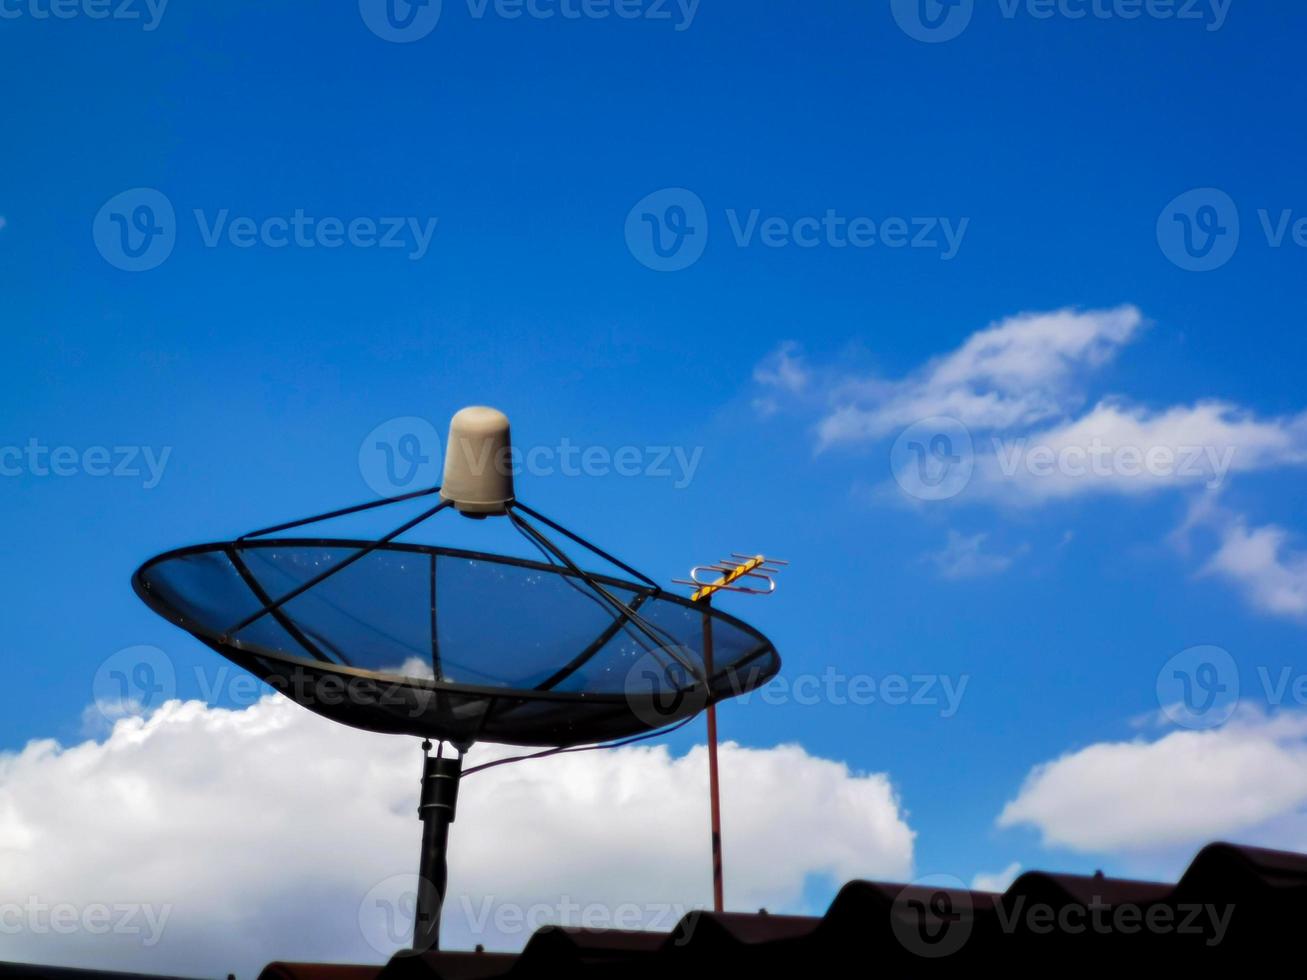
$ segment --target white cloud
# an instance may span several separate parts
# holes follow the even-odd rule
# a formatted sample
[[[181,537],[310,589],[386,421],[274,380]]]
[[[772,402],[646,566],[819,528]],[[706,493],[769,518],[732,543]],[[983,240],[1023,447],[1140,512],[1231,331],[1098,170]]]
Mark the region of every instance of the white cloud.
[[[791,393],[801,393],[810,381],[810,375],[797,344],[793,342],[786,342],[755,368],[753,378],[758,384]]]
[[[1113,309],[1019,314],[973,334],[952,352],[936,357],[901,379],[849,375],[834,368],[801,367],[806,398],[793,402],[811,407],[817,389],[828,394],[816,425],[819,448],[852,443],[885,445],[897,476],[922,462],[888,443],[911,428],[909,447],[926,445],[933,426],[947,436],[952,460],[967,468],[965,478],[944,499],[1020,508],[1090,496],[1140,497],[1163,492],[1224,489],[1235,474],[1307,467],[1307,412],[1262,418],[1246,407],[1213,398],[1155,408],[1113,395],[1084,408],[1087,378],[1139,335],[1146,321],[1136,306],[1124,305]],[[1224,521],[1221,546],[1202,571],[1234,583],[1256,609],[1275,615],[1307,618],[1307,551],[1292,547],[1290,531],[1274,524],[1251,528],[1243,518]],[[1011,559],[982,553],[982,539],[953,537],[943,551],[930,556],[945,577],[958,578],[1003,571]],[[786,347],[755,370],[755,380],[767,393],[755,403],[766,415],[781,408]],[[900,479],[858,494],[872,500],[923,503]]]
[[[1276,846],[1300,846],[1307,838],[1307,822],[1300,810],[1307,802],[1307,716],[1289,713],[1272,718],[1244,711],[1223,728],[1201,731],[1173,731],[1156,740],[1095,744],[1034,768],[997,820],[1000,827],[1032,826],[1041,833],[1044,843],[1092,853],[1123,853],[1155,851],[1178,847],[1194,848],[1213,839],[1236,838]]]
[[[1001,871],[993,873],[979,873],[974,876],[970,888],[975,891],[1000,893],[1005,892],[1020,873],[1022,867],[1019,862],[1013,862]]]
[[[373,735],[332,724],[278,697],[235,711],[172,701],[149,717],[120,719],[107,739],[65,747],[44,740],[0,757],[0,896],[6,959],[189,974],[252,974],[272,958],[379,962],[359,921],[360,904],[380,882],[415,871],[420,828],[415,809],[420,756],[415,739]],[[510,913],[532,907],[616,910],[629,902],[647,924],[669,926],[676,909],[709,901],[706,765],[702,747],[675,758],[664,748],[636,746],[499,767],[465,780],[451,843],[451,886],[446,929],[452,947],[514,948],[529,938]],[[911,876],[914,835],[885,774],[852,774],[843,764],[810,756],[797,745],[750,750],[726,743],[722,750],[728,905],[740,908],[798,908],[807,876],[902,878]],[[143,903],[164,926],[158,945],[145,946],[146,935],[53,934],[31,912],[11,913],[33,901],[75,908]],[[400,906],[394,944],[404,943],[412,910]],[[477,747],[470,762],[486,761],[508,751]],[[473,934],[474,924],[485,915],[488,933]]]
[[[1289,531],[1273,524],[1252,528],[1242,519],[1238,519],[1225,528],[1219,548],[1206,564],[1204,571],[1221,576],[1237,584],[1256,607],[1272,614],[1297,618],[1307,615],[1307,552],[1289,548]]]
[[[994,436],[987,446],[978,446],[975,487],[983,493],[1029,501],[1103,492],[1134,494],[1179,487],[1221,488],[1231,473],[1307,464],[1307,415],[1259,420],[1249,412],[1227,403],[1209,401],[1155,412],[1105,400],[1079,418],[1043,430],[1012,437]]]
[[[753,372],[753,381],[765,392],[751,401],[754,408],[762,417],[770,417],[781,409],[781,397],[795,397],[803,394],[811,382],[811,374],[796,343],[787,341],[756,366]]]
[[[968,536],[950,529],[945,547],[940,551],[927,555],[927,559],[937,567],[941,576],[946,579],[963,579],[981,577],[1000,573],[1009,568],[1014,560],[1013,556],[983,552],[983,546],[989,535],[983,532]]]
[[[1140,311],[1131,305],[1114,309],[1082,312],[1071,310],[1014,316],[972,335],[955,351],[936,359],[903,380],[855,379],[836,385],[833,406],[817,427],[822,446],[879,439],[918,420],[941,416],[955,418],[975,429],[1006,429],[1029,426],[1063,413],[1080,402],[1078,383],[1085,372],[1101,366],[1137,334],[1144,322]]]
[[[1212,495],[1205,495],[1193,501],[1185,521],[1172,535],[1172,541],[1183,554],[1193,551],[1192,538],[1196,529],[1208,529],[1216,535],[1215,547],[1202,566],[1200,574],[1222,578],[1235,586],[1252,606],[1267,613],[1297,620],[1307,618],[1307,552],[1291,544],[1293,536],[1289,530],[1275,524],[1251,526],[1247,517],[1220,506]]]
[[[1080,415],[1085,380],[1140,334],[1145,322],[1137,307],[1126,305],[1114,309],[1020,314],[973,334],[954,350],[933,360],[901,380],[830,375],[822,385],[832,393],[817,426],[820,447],[882,441],[916,422],[938,418],[957,419],[972,433],[976,473],[967,492],[1019,504],[1097,493],[1139,494],[1170,488],[1222,486],[1231,473],[1307,464],[1307,414],[1260,419],[1244,407],[1217,400],[1152,409],[1116,398],[1102,399]],[[778,393],[812,389],[813,367],[788,368],[794,348],[788,344],[758,366],[754,379],[768,391],[758,403],[768,412],[779,410]]]

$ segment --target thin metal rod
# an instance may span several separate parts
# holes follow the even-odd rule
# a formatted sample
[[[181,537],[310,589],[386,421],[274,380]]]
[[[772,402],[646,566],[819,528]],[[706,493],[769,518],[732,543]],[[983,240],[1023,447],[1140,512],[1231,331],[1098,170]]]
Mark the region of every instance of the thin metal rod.
[[[325,521],[375,508],[424,496],[439,492],[440,487],[434,487],[351,506],[311,517],[299,519],[246,533],[237,538],[237,542],[310,524]]]
[[[252,573],[236,548],[230,547],[226,549],[227,558],[259,601],[266,604],[272,602],[271,597]],[[317,659],[329,663],[336,663],[329,657],[281,611],[277,610],[273,614],[279,625]]]
[[[513,524],[553,555],[592,589],[600,597],[612,606],[636,628],[653,642],[656,650],[664,652],[678,662],[698,681],[705,682],[706,678],[695,664],[677,650],[675,639],[668,634],[661,638],[655,634],[656,627],[646,621],[626,604],[581,570],[562,550],[539,531],[510,509],[508,515]]]
[[[231,637],[263,616],[278,609],[288,602],[330,577],[356,562],[450,505],[450,501],[443,502],[404,523],[399,527],[303,583],[273,602],[250,614],[237,624],[227,630],[222,638],[227,643]]]
[[[767,558],[765,563],[785,566],[787,566],[791,563],[787,560],[783,560],[774,558]],[[732,557],[739,559],[747,560],[753,557],[742,553],[732,552]]]
[[[652,579],[591,543],[585,539],[518,500],[507,505],[511,509],[518,509],[586,548],[596,555],[642,581],[658,593],[662,591],[661,587]]]
[[[720,913],[724,911],[724,890],[719,772],[718,761],[718,739],[716,705],[710,702],[706,709],[710,791],[710,812],[714,911]],[[713,643],[711,597],[703,599],[704,661],[709,678],[713,673]]]

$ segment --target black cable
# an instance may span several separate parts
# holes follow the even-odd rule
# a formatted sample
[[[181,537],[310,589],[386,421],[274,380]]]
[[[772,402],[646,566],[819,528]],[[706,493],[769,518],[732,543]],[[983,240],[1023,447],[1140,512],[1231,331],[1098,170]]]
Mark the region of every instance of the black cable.
[[[584,582],[597,595],[610,604],[621,616],[653,642],[654,649],[645,648],[646,652],[663,651],[698,680],[707,681],[697,666],[679,654],[677,638],[661,627],[647,621],[620,599],[611,593],[592,576],[580,569],[563,550],[511,509],[506,512],[510,520],[525,534],[553,553],[564,566]]]
[[[531,516],[584,547],[616,567],[643,581],[658,595],[663,591],[660,585],[652,579],[570,530],[530,507],[520,500],[515,500],[507,504],[509,508],[521,509]]]
[[[507,758],[479,765],[463,771],[463,777],[506,764],[543,758],[561,754],[606,749],[614,749],[661,736],[670,735],[691,722],[697,717],[697,713],[672,726],[614,742],[580,746],[566,747],[560,746],[529,754]]]
[[[602,588],[567,558],[565,552],[519,516],[510,511],[507,515],[515,529],[538,550],[551,566],[561,569],[563,579],[574,591],[598,605],[611,615],[611,611],[604,606],[602,598],[617,604],[619,614],[613,625],[627,631],[632,625],[657,642],[653,648],[646,647],[637,634],[626,632],[629,637],[659,664],[665,672],[669,670],[671,662],[675,662],[699,679],[699,672],[675,653],[673,649],[679,645],[675,637],[665,630],[650,623],[638,614],[637,609],[644,598],[658,596],[660,591],[639,593],[634,605],[627,605]],[[593,646],[586,655],[568,665],[563,672],[550,679],[554,683],[578,669],[604,647],[602,643]],[[572,580],[568,568],[591,588],[589,593]],[[656,630],[666,636],[667,644],[658,643],[651,630]],[[567,565],[561,564],[554,554],[561,556]],[[541,685],[540,690],[554,685]],[[705,675],[702,679],[707,684],[709,680]]]
[[[526,532],[522,526],[510,516],[510,525],[530,544],[540,553],[547,563],[556,568],[565,569],[563,565],[537,540]],[[575,582],[572,581],[572,576],[565,574],[560,575],[568,586],[588,600],[592,602],[607,614],[611,614],[611,610],[607,607],[601,598],[592,591],[587,591]]]

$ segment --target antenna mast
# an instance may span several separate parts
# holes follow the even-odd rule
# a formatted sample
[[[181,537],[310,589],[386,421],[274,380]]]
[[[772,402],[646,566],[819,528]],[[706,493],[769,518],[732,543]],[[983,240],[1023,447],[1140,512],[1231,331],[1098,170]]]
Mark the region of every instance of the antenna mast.
[[[708,565],[697,566],[691,570],[689,579],[677,579],[675,583],[695,587],[691,601],[704,607],[703,628],[703,656],[710,697],[714,670],[711,604],[713,596],[722,591],[769,596],[777,587],[773,576],[790,563],[777,559],[769,559],[760,554],[751,556],[733,552],[730,558]],[[724,911],[724,896],[717,721],[715,703],[710,702],[706,710],[710,791],[710,810],[714,912]],[[760,580],[757,584],[743,582],[747,579]],[[714,576],[713,581],[704,581],[704,576]]]

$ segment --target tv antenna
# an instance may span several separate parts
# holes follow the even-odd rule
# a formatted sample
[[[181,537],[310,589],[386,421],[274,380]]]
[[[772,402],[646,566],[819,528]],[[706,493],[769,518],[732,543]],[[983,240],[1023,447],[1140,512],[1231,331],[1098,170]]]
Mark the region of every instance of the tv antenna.
[[[706,671],[711,675],[713,670],[712,599],[718,592],[732,592],[755,595],[771,595],[776,589],[775,575],[790,563],[759,554],[754,556],[733,552],[730,557],[710,565],[700,565],[692,569],[688,579],[676,579],[673,583],[695,587],[689,600],[704,607],[703,636],[702,646]],[[709,770],[710,816],[714,911],[724,911],[724,891],[716,702],[708,704],[706,710]],[[704,576],[717,576],[710,581],[703,581]]]

